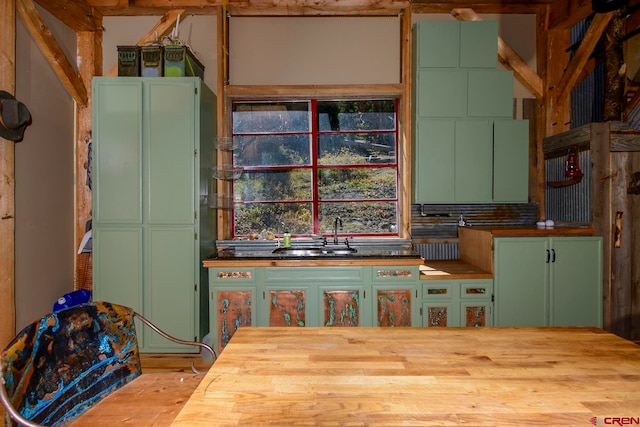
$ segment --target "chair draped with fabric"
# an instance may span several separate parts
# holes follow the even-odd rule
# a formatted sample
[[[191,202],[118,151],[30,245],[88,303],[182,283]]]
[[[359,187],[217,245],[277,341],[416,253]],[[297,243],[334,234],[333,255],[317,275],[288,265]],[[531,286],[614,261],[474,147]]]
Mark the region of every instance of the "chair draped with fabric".
[[[6,414],[6,425],[12,425],[10,414],[13,408],[25,419],[37,424],[59,426],[66,424],[110,393],[138,377],[142,373],[132,309],[120,305],[103,302],[96,302],[81,305],[50,314],[24,328],[4,350],[1,354],[1,369],[3,386],[0,391]]]

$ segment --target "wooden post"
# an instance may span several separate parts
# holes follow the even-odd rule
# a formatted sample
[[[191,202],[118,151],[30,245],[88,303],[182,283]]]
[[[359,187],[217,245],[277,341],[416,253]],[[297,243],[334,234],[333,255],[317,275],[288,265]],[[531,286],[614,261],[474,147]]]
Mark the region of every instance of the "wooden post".
[[[75,249],[79,246],[85,232],[86,224],[92,217],[92,197],[91,190],[87,184],[87,171],[89,159],[89,143],[91,139],[92,120],[91,97],[91,81],[94,75],[102,75],[102,16],[96,16],[97,12],[93,15],[96,22],[97,32],[81,31],[77,32],[77,48],[79,56],[83,60],[78,63],[78,72],[87,90],[88,101],[86,106],[77,106],[76,114],[75,183]],[[74,289],[83,289],[92,290],[91,260],[89,254],[81,254],[76,256],[74,285]]]
[[[605,92],[603,114],[603,121],[618,121],[622,119],[622,114],[624,101],[625,83],[625,73],[620,73],[624,63],[624,58],[622,38],[624,30],[624,22],[620,16],[620,12],[616,12],[605,32],[604,37],[605,63],[604,62],[605,78],[604,86]]]
[[[15,335],[15,235],[15,159],[14,142],[0,138],[0,308],[0,349],[4,347]],[[5,0],[0,3],[0,55],[0,89],[15,94],[16,24],[16,13],[15,0]]]

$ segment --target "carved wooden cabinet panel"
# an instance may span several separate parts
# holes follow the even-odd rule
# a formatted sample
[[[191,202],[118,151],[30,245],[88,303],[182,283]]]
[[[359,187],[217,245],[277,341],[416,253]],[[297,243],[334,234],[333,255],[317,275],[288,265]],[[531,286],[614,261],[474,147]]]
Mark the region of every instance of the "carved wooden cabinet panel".
[[[377,326],[388,327],[402,326],[405,327],[412,326],[412,289],[376,289],[376,306]]]
[[[359,288],[347,289],[338,289],[321,287],[322,299],[322,325],[329,327],[353,327],[360,326],[361,322],[361,303],[363,295],[363,291]]]
[[[254,307],[255,289],[230,289],[228,290],[219,290],[215,291],[216,310],[214,324],[217,324],[216,331],[217,341],[215,346],[218,350],[222,350],[227,344],[237,329],[242,326],[253,326],[253,313]]]
[[[269,317],[268,326],[285,326],[302,327],[306,326],[307,291],[303,289],[273,289],[268,291],[269,311]]]

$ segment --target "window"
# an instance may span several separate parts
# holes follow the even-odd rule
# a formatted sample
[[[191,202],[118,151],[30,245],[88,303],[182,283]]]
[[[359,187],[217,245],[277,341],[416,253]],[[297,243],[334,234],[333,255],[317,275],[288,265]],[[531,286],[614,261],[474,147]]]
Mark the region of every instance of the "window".
[[[397,99],[326,100],[316,99],[297,99],[279,101],[237,101],[232,103],[232,133],[234,145],[233,165],[243,169],[242,176],[233,182],[234,212],[233,236],[245,236],[265,230],[280,234],[287,230],[295,236],[331,235],[337,217],[341,217],[342,225],[341,235],[397,235],[398,223]]]

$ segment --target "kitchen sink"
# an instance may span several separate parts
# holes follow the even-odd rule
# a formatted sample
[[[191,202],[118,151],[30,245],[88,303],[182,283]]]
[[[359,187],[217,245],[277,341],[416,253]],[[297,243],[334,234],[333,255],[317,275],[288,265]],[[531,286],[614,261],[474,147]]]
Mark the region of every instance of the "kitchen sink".
[[[346,246],[338,246],[334,247],[323,246],[319,247],[281,247],[277,248],[272,251],[273,254],[293,256],[303,257],[308,256],[346,256],[357,252],[357,249]]]

